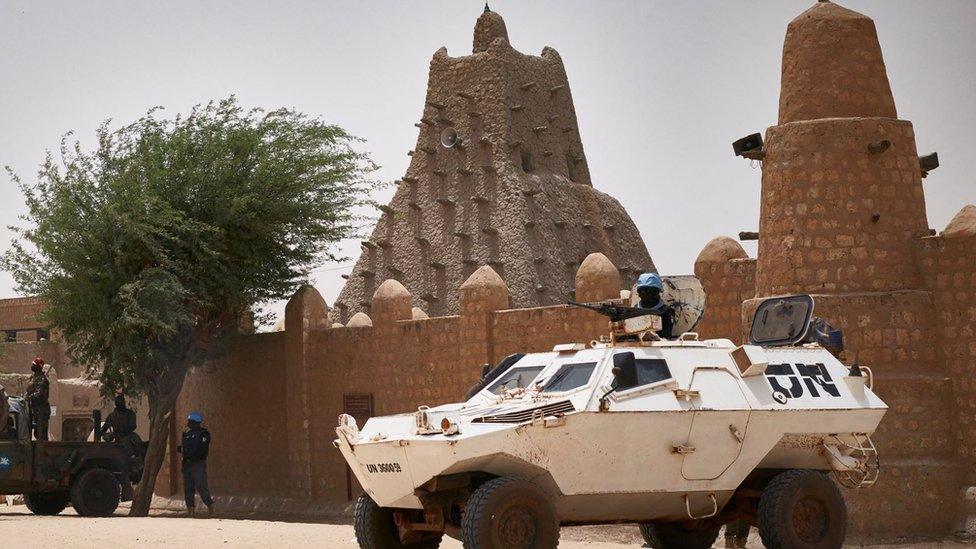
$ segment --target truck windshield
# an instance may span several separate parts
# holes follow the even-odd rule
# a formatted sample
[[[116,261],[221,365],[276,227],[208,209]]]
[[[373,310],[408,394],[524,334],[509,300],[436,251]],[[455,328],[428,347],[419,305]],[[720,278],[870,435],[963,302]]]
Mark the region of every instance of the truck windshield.
[[[502,389],[509,390],[519,388],[526,388],[535,379],[545,366],[543,365],[535,365],[533,366],[523,366],[515,367],[509,370],[497,379],[488,389],[492,394],[499,394]]]
[[[586,363],[575,363],[565,364],[554,374],[550,378],[546,383],[542,392],[561,392],[571,390],[587,384],[596,366],[597,362],[590,362]]]

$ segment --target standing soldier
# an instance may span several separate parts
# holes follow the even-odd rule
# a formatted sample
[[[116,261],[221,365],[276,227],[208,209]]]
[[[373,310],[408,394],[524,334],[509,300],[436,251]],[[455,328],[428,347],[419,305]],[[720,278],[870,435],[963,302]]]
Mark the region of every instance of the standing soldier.
[[[195,495],[198,491],[201,499],[208,508],[208,515],[213,517],[214,509],[214,503],[207,484],[207,471],[206,460],[208,456],[211,437],[210,432],[202,427],[203,415],[198,412],[193,412],[188,415],[187,422],[187,428],[182,435],[182,443],[179,449],[182,455],[182,467],[184,482],[185,501],[189,516],[194,516],[195,506]]]
[[[27,387],[26,396],[30,411],[30,419],[36,441],[48,441],[48,425],[51,414],[49,398],[49,381],[44,371],[44,360],[40,357],[36,357],[33,361],[31,367],[32,373]]]

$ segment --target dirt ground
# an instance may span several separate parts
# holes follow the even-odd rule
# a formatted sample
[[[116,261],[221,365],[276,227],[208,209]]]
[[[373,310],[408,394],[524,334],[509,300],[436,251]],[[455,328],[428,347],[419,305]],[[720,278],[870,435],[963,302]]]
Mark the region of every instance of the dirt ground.
[[[30,515],[24,506],[7,506],[0,504],[0,536],[4,547],[23,549],[56,547],[60,549],[89,548],[109,549],[138,547],[204,548],[225,547],[243,548],[288,547],[303,547],[356,548],[353,528],[346,524],[324,524],[252,520],[208,519],[190,519],[166,514],[147,518],[128,518],[121,514],[113,518],[97,519],[80,518],[67,511],[58,517],[37,517]],[[639,535],[633,526],[563,528],[561,548],[578,549],[616,549],[640,547]],[[933,549],[961,548],[962,542],[948,541],[940,543],[885,545],[886,549],[904,548]],[[445,539],[441,546],[445,549],[460,549],[462,544],[452,539]],[[757,536],[753,534],[748,547],[762,548]]]

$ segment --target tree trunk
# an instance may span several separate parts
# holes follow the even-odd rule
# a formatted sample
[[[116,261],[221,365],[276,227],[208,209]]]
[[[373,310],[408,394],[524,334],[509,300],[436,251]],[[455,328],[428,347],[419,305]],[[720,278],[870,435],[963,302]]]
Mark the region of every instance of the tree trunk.
[[[157,391],[150,391],[148,395],[150,414],[150,435],[141,479],[135,490],[129,516],[148,516],[157,476],[166,455],[168,435],[168,415],[175,412],[174,407],[183,385],[188,368],[188,364],[172,364],[163,374],[157,385]],[[180,471],[171,471],[170,475],[178,475]]]

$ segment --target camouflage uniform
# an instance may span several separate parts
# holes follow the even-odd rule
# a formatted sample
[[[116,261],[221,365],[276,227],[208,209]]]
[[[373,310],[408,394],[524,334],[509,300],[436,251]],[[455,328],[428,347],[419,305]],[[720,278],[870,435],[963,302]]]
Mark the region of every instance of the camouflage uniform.
[[[49,380],[43,372],[34,372],[31,377],[26,392],[26,398],[30,407],[31,421],[34,431],[34,438],[39,441],[48,441],[48,425],[51,414],[51,410],[49,400],[49,390],[50,392]]]

